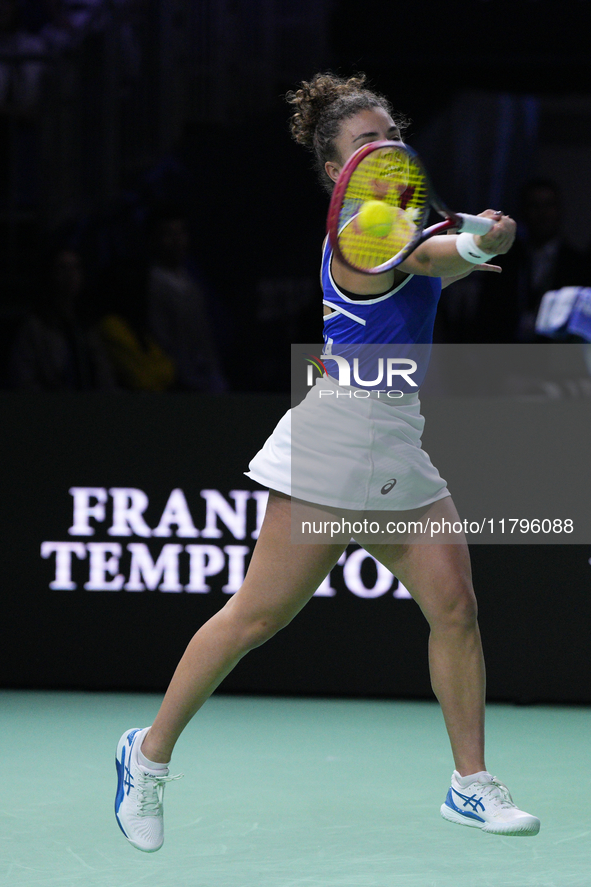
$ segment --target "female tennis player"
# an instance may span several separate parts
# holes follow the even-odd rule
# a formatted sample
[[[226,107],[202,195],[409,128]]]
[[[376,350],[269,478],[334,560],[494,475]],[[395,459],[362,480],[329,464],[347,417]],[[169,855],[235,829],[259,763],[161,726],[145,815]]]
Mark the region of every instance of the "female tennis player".
[[[241,658],[287,625],[312,596],[344,551],[347,543],[293,544],[291,534],[292,488],[290,423],[297,408],[288,412],[250,465],[248,475],[270,489],[266,514],[243,586],[193,637],[178,665],[152,727],[128,729],[116,748],[118,781],[115,809],[118,825],[133,846],[148,853],[163,846],[163,789],[170,777],[168,767],[175,744],[186,725]],[[506,787],[487,771],[484,758],[485,672],[467,544],[456,538],[456,544],[406,542],[364,543],[364,547],[402,581],[418,604],[430,625],[429,660],[432,686],[442,709],[456,767],[440,814],[449,821],[501,835],[536,835],[540,820],[516,807]],[[316,475],[330,474],[329,464],[351,465],[338,502],[328,501],[320,483],[307,499],[311,508],[339,505],[351,509],[361,485],[367,491],[362,508],[388,510],[394,519],[413,513],[454,523],[459,518],[446,485],[420,446],[422,422],[417,394],[406,394],[395,406],[372,397],[365,401],[365,421],[351,422],[351,438],[337,443],[338,453],[323,452],[327,437],[312,435],[306,443],[319,451],[311,458],[324,466]],[[456,235],[432,237],[394,269],[374,276],[356,272],[336,258],[328,242],[324,245],[321,270],[327,343],[359,341],[359,330],[365,330],[365,342],[431,343],[435,313],[442,286],[471,272],[478,265],[459,254]],[[321,73],[286,96],[293,109],[290,129],[297,142],[313,151],[318,172],[330,191],[349,156],[365,143],[401,138],[404,120],[394,113],[387,99],[367,88],[364,75],[347,79]],[[481,214],[495,221],[488,233],[473,237],[477,255],[488,257],[508,252],[515,237],[515,223],[502,213],[488,210]],[[400,476],[406,480],[392,487],[388,480]],[[353,402],[345,397],[334,399],[336,404]]]

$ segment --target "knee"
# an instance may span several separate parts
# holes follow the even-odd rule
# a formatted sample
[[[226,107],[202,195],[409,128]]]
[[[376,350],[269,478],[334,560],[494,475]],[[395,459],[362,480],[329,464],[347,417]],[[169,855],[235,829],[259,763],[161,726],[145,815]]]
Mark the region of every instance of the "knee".
[[[260,646],[269,640],[283,628],[287,625],[290,620],[283,620],[270,615],[260,617],[252,621],[247,627],[245,633],[246,649],[250,650]]]
[[[235,637],[239,647],[245,653],[252,649],[260,646],[270,639],[290,622],[291,618],[280,613],[268,612],[245,612],[241,608],[233,606],[234,598],[226,604],[223,612],[230,626],[230,630]]]
[[[431,627],[445,630],[466,631],[472,630],[477,626],[478,611],[477,602],[471,582],[461,582],[443,592],[439,600],[435,612],[430,620]]]

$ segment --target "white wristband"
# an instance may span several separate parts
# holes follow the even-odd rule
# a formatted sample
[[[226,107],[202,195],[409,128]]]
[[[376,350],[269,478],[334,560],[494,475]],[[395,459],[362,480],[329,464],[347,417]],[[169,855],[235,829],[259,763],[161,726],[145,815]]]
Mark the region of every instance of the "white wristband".
[[[476,245],[473,234],[464,232],[458,235],[456,239],[456,247],[457,251],[462,258],[468,262],[474,264],[486,263],[493,258],[495,254],[489,254],[485,252]]]

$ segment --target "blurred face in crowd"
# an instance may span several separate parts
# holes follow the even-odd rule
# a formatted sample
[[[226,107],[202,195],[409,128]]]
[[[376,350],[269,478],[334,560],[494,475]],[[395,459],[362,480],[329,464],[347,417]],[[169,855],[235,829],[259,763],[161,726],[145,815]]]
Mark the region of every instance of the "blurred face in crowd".
[[[544,185],[536,185],[528,190],[524,196],[523,213],[524,221],[527,226],[530,239],[534,245],[541,246],[560,234],[560,205],[559,196],[554,188]]]
[[[185,219],[179,218],[177,219],[169,219],[161,221],[156,231],[155,247],[158,258],[166,267],[177,268],[186,260],[189,246],[189,235]]]

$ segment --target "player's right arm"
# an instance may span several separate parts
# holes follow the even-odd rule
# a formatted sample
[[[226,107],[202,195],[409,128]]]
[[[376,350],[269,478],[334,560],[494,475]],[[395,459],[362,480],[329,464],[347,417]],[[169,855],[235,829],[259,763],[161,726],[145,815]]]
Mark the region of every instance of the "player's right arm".
[[[442,278],[446,285],[467,275],[481,266],[472,264],[461,257],[456,248],[457,235],[438,235],[431,238],[421,245],[395,269],[379,274],[368,274],[356,271],[346,265],[333,252],[331,269],[336,285],[350,292],[365,296],[383,293],[402,282],[407,274]],[[487,210],[479,215],[495,219],[495,225],[484,235],[474,235],[477,246],[490,255],[504,254],[510,249],[515,239],[516,225],[513,219],[504,215],[499,218],[498,212]],[[485,270],[499,271],[499,265],[484,266]]]
[[[456,247],[457,235],[438,235],[431,238],[421,245],[398,266],[407,273],[433,277],[450,278],[459,278],[474,270],[475,265],[460,256]],[[485,235],[473,235],[476,245],[491,256],[507,253],[515,239],[516,225],[513,219],[506,215],[499,216],[494,210],[487,210],[479,215],[496,220],[493,226]]]

